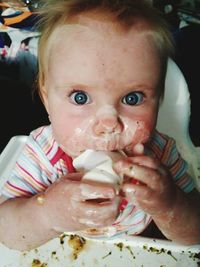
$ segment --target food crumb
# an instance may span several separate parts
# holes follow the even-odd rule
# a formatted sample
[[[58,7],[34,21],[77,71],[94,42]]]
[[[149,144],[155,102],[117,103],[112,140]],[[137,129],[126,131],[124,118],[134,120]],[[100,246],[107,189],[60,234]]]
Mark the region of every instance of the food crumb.
[[[64,234],[61,234],[60,237],[60,244],[63,245],[64,243],[65,237],[68,235]]]
[[[125,245],[121,242],[116,244],[115,244],[120,250],[121,252],[122,250],[124,246]]]
[[[41,263],[40,260],[36,259],[34,259],[31,266],[34,267],[47,267],[48,266],[47,263]]]
[[[104,259],[111,255],[112,253],[112,251],[109,252],[109,253],[102,257],[102,259]]]
[[[37,202],[41,205],[43,205],[45,201],[45,197],[42,195],[41,195],[37,197]]]
[[[86,240],[84,238],[77,235],[70,235],[68,242],[69,245],[73,250],[72,256],[74,260],[78,258],[78,254],[83,250],[86,244]]]

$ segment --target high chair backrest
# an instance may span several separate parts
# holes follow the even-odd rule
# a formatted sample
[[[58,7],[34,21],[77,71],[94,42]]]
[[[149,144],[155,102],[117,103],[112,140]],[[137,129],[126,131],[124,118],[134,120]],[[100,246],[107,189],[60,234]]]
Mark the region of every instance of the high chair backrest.
[[[200,187],[200,169],[199,171],[200,163],[200,151],[198,147],[195,147],[191,140],[189,133],[189,127],[191,108],[190,94],[188,88],[186,81],[180,69],[172,59],[169,59],[165,84],[165,90],[164,99],[160,106],[157,123],[157,129],[161,132],[173,137],[176,141],[177,146],[183,158],[188,162],[189,166],[189,171],[194,178],[199,189]]]
[[[189,166],[189,171],[194,178],[199,189],[200,187],[200,159],[200,153],[199,148],[195,147],[192,142],[190,138],[189,132],[190,110],[190,96],[187,84],[183,75],[179,68],[173,60],[169,59],[165,85],[165,92],[164,99],[160,106],[160,109],[158,114],[157,129],[162,132],[172,137],[176,140],[178,148],[183,158],[188,162]],[[2,184],[3,185],[15,163],[18,156],[24,145],[26,141],[27,136],[14,136],[10,141],[0,156],[0,189]]]
[[[158,114],[157,129],[164,133],[165,133],[174,138],[178,142],[183,139],[190,139],[189,132],[190,108],[190,96],[187,84],[183,75],[179,68],[173,60],[169,59],[168,64],[166,77],[165,84],[165,88],[164,99],[160,106],[159,112]]]

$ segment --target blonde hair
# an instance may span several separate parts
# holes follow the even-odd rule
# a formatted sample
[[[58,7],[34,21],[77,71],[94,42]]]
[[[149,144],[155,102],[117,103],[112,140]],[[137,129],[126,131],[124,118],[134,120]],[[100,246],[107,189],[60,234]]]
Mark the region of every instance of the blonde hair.
[[[88,12],[97,12],[102,14],[106,14],[126,30],[130,29],[132,27],[139,21],[143,21],[147,26],[143,31],[148,30],[153,37],[160,57],[162,70],[160,86],[161,96],[164,94],[164,83],[168,58],[171,56],[173,49],[173,44],[171,35],[168,26],[166,22],[158,10],[154,8],[148,0],[43,0],[43,6],[40,12],[41,19],[39,20],[38,29],[41,33],[38,50],[38,56],[39,72],[38,77],[39,93],[41,97],[40,90],[41,86],[44,85],[45,77],[45,61],[47,44],[53,32],[59,27],[68,23],[69,20],[75,16]]]

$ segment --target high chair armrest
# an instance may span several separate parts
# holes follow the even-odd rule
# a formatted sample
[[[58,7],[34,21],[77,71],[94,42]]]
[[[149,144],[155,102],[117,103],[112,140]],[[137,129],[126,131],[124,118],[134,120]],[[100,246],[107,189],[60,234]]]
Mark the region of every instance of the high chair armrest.
[[[28,136],[23,135],[20,135],[12,137],[2,152],[0,156],[0,189],[7,180],[8,179],[12,169],[14,166],[20,153],[22,150],[26,142]]]

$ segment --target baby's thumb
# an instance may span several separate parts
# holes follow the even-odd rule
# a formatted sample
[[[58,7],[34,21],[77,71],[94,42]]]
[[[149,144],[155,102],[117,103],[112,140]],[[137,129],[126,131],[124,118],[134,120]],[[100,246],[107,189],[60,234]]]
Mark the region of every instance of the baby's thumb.
[[[144,155],[144,145],[141,143],[139,143],[137,144],[132,147],[131,146],[131,150],[130,147],[126,152],[128,156],[137,156]]]
[[[78,182],[82,180],[83,175],[84,174],[79,172],[75,172],[73,173],[69,173],[62,178],[65,179],[72,181],[77,181]]]

